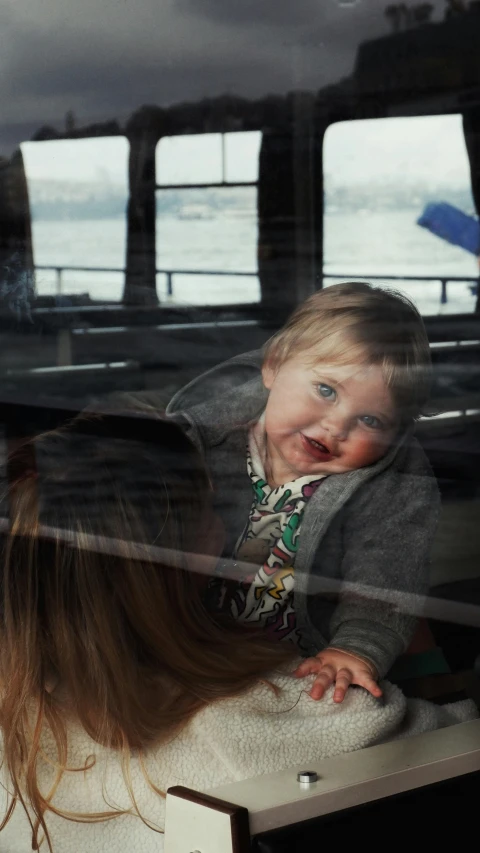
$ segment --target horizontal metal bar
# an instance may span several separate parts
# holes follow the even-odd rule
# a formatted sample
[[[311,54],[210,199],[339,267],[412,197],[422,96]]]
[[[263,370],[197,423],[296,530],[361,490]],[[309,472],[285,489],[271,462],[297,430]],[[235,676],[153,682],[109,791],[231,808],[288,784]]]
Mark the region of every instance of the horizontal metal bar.
[[[124,273],[126,272],[125,268],[97,267],[74,266],[66,265],[35,265],[35,269],[42,270],[80,271],[91,272],[113,272]]]
[[[480,340],[476,339],[470,340],[456,340],[442,342],[442,341],[435,342],[431,342],[430,347],[436,351],[441,351],[442,349],[449,350],[457,349],[461,348],[462,350],[469,349],[477,349],[479,344],[480,344]]]
[[[365,280],[369,279],[376,280],[411,281],[427,281],[466,282],[471,282],[478,283],[479,276],[474,277],[464,276],[446,276],[441,274],[432,276],[416,275],[407,275],[377,274],[359,275],[355,274],[355,280]],[[347,275],[332,273],[323,273],[322,278],[338,278],[352,280],[351,274]]]
[[[366,275],[355,275],[355,280],[365,280],[369,279],[376,280],[409,281],[425,281],[468,282],[479,283],[479,277],[462,276],[424,275],[415,275],[370,274]],[[156,268],[156,274],[175,275],[206,275],[223,276],[254,277],[258,276],[258,271],[218,270],[172,269]],[[45,265],[35,265],[35,269],[42,270],[54,270],[88,272],[111,272],[126,273],[125,268],[100,267]],[[323,273],[322,278],[352,279],[351,275],[335,273]]]
[[[252,271],[243,271],[201,270],[179,269],[172,270],[159,268],[155,270],[156,274],[173,275],[200,275],[223,276],[246,277],[254,277],[258,276],[258,272]],[[80,272],[113,272],[124,273],[127,271],[123,268],[91,267],[70,266],[36,265],[34,269],[45,270],[56,270]]]
[[[37,315],[57,315],[68,314],[73,311],[76,313],[86,315],[101,311],[102,314],[125,311],[127,313],[131,306],[124,306],[121,301],[109,303],[101,302],[89,305],[75,305],[47,307],[36,307],[32,309],[32,314]],[[152,310],[150,307],[145,310]]]
[[[188,323],[177,323],[148,326],[149,332],[156,331],[162,331],[167,332],[176,331],[216,329],[238,327],[258,327],[260,323],[256,320],[241,320],[233,321],[212,321]],[[77,335],[113,334],[131,331],[133,327],[119,326],[118,327],[86,328],[76,328],[71,330],[72,334]],[[134,327],[135,332],[136,331],[146,328],[145,327]]]
[[[194,184],[155,184],[155,191],[166,190],[191,190],[202,189],[225,188],[250,187],[258,187],[258,181],[241,181],[233,182],[226,181],[220,182]]]
[[[169,270],[163,270],[159,269],[155,271],[157,274],[185,275],[214,276],[252,277],[258,277],[258,271],[238,271],[194,270],[183,269]]]
[[[73,365],[51,366],[32,368],[25,370],[19,370],[11,369],[6,371],[6,376],[21,376],[33,374],[58,374],[86,372],[100,370],[116,370],[128,368],[138,369],[139,365],[137,361],[131,360],[119,362],[108,362],[84,364]]]

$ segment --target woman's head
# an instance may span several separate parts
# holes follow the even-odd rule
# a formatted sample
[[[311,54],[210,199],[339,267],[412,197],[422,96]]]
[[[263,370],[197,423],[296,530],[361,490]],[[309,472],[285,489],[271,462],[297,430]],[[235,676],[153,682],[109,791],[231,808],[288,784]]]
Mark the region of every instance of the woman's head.
[[[20,477],[11,489],[13,513],[11,532],[1,540],[0,637],[1,724],[3,729],[5,758],[18,793],[23,787],[39,818],[47,806],[36,785],[36,771],[42,727],[47,724],[56,735],[60,766],[65,766],[65,721],[72,712],[93,739],[122,750],[140,749],[163,739],[206,703],[247,689],[280,655],[232,626],[220,626],[206,613],[191,557],[183,557],[183,552],[195,552],[206,538],[205,525],[209,523],[210,483],[198,452],[174,423],[137,417],[134,421],[134,440],[126,437],[123,419],[109,417],[84,419],[35,440],[36,476]]]

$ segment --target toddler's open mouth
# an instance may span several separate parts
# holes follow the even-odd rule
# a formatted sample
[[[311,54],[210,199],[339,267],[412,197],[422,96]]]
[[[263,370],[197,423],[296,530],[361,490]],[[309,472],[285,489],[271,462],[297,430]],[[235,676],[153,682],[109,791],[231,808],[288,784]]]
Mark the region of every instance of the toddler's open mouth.
[[[333,457],[333,455],[328,447],[324,444],[314,439],[302,434],[302,442],[307,453],[319,461],[327,461]]]

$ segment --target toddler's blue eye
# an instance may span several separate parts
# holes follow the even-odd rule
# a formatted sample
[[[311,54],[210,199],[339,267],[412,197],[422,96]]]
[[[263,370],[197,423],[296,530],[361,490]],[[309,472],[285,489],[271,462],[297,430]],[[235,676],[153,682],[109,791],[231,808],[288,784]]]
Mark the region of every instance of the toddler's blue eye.
[[[360,420],[367,426],[375,429],[379,429],[383,426],[380,420],[374,416],[366,415],[361,416]]]
[[[335,399],[336,395],[335,390],[328,385],[321,383],[318,387],[319,394],[323,397],[327,399]]]

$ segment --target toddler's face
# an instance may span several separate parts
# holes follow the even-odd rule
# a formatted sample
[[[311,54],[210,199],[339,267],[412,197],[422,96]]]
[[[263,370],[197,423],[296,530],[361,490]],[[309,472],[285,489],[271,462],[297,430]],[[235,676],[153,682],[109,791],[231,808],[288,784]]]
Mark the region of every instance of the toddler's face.
[[[265,413],[265,423],[270,471],[275,486],[306,475],[342,473],[373,464],[385,455],[398,430],[399,420],[391,394],[384,381],[380,367],[363,365],[336,366],[329,364],[308,364],[308,356],[304,353],[287,360],[277,371],[265,364],[262,371],[264,386],[270,391]]]

